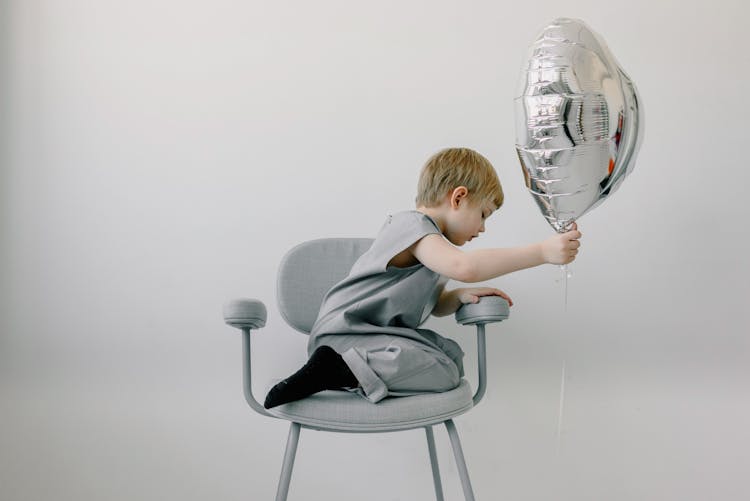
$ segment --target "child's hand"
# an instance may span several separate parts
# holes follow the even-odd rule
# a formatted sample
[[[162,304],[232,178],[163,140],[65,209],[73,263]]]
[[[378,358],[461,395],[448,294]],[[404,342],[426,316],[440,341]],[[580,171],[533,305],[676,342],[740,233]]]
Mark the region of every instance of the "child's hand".
[[[577,255],[580,244],[579,240],[582,236],[581,232],[577,230],[577,224],[573,223],[571,230],[564,233],[555,235],[542,242],[542,251],[544,260],[548,263],[553,264],[567,264],[573,261]]]
[[[458,297],[462,304],[474,303],[478,303],[481,296],[489,296],[494,295],[499,296],[508,301],[510,307],[513,305],[512,299],[505,293],[499,289],[486,287],[488,288],[463,288],[459,289]]]

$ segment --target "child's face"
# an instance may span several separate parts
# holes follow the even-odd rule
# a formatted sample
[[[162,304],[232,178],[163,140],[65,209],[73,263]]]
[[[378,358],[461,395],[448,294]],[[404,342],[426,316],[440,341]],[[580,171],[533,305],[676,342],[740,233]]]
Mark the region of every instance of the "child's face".
[[[475,201],[465,198],[452,210],[448,219],[445,235],[454,245],[461,246],[467,242],[479,236],[479,234],[485,231],[485,221],[497,208],[492,201]]]

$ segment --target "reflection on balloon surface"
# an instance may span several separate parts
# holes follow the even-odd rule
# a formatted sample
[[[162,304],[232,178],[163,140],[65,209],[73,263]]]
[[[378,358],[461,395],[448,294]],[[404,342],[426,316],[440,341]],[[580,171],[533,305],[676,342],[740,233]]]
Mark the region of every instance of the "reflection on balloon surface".
[[[516,147],[527,187],[547,220],[556,231],[562,232],[585,213],[601,203],[618,188],[627,174],[632,171],[643,134],[643,119],[640,99],[636,87],[619,65],[602,39],[579,20],[560,18],[545,27],[530,48],[519,81],[519,90],[515,99]]]

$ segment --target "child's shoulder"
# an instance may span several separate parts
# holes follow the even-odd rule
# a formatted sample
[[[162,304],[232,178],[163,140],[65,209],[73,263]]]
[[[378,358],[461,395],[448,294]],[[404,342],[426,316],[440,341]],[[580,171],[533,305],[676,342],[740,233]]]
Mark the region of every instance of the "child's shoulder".
[[[417,210],[405,210],[389,214],[381,230],[381,234],[409,234],[418,233],[422,234],[435,233],[440,233],[439,225],[429,216]]]
[[[386,224],[428,224],[437,227],[437,225],[431,217],[417,210],[414,209],[410,210],[405,210],[388,215],[386,219]]]

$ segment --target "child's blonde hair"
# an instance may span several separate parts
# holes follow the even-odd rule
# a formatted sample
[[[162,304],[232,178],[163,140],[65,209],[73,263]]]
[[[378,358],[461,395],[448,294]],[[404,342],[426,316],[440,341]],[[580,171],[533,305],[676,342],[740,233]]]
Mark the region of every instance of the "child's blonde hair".
[[[433,207],[439,205],[447,194],[457,187],[464,186],[468,189],[470,198],[475,202],[492,201],[498,209],[503,203],[504,197],[501,185],[495,169],[486,158],[474,150],[467,148],[447,148],[438,152],[428,159],[421,171],[418,183],[416,202],[417,206]]]

